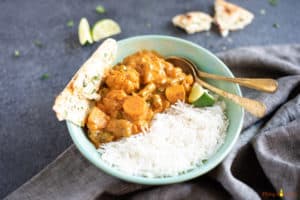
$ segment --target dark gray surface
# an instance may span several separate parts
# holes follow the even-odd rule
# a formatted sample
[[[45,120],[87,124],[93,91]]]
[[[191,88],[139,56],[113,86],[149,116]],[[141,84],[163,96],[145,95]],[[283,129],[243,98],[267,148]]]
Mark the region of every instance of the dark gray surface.
[[[123,33],[114,38],[120,39],[135,35],[148,34],[162,34],[176,36],[193,41],[215,52],[239,46],[276,44],[287,43],[300,43],[300,16],[299,12],[300,0],[291,0],[281,1],[274,7],[269,5],[267,0],[240,1],[236,0],[231,2],[236,2],[254,12],[256,16],[254,22],[243,31],[230,34],[231,40],[221,38],[214,28],[209,34],[203,33],[189,36],[182,31],[172,26],[170,22],[171,17],[179,13],[191,10],[202,10],[213,14],[212,7],[213,1],[200,0],[180,1],[157,1],[137,0],[119,1],[115,0],[103,1],[58,0],[48,1],[29,0],[23,1],[1,0],[0,8],[0,117],[0,198],[11,192],[39,171],[71,144],[65,124],[57,122],[51,109],[54,97],[64,86],[76,70],[98,45],[96,44],[86,47],[80,47],[77,41],[77,21],[85,15],[91,23],[107,16],[118,21],[122,27]],[[100,15],[94,12],[95,7],[100,2],[107,10],[106,14]],[[42,42],[43,47],[37,47],[32,43],[36,38]],[[66,22],[71,19],[76,23],[73,28],[67,27]],[[42,73],[48,73],[50,77],[46,80],[40,80]],[[20,51],[20,57],[16,58],[12,55],[15,49]],[[266,15],[260,15],[260,9],[266,9]],[[278,23],[280,28],[272,28],[273,23]]]

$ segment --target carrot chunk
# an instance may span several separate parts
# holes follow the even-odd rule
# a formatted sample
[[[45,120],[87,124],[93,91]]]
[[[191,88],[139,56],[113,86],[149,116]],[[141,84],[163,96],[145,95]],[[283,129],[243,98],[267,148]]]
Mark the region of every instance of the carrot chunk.
[[[123,106],[124,112],[132,118],[134,119],[139,118],[145,114],[147,112],[148,108],[147,104],[144,99],[138,96],[130,96],[126,98],[123,104]]]

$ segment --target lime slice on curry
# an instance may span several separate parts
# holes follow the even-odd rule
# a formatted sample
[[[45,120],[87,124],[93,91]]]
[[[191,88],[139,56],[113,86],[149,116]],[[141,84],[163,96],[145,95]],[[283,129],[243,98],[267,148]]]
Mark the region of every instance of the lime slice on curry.
[[[214,105],[215,101],[216,101],[214,97],[210,94],[209,94],[207,90],[205,90],[202,86],[197,83],[194,83],[192,88],[188,99],[189,103],[190,103],[197,107],[201,107],[210,106]]]
[[[197,107],[200,107],[213,106],[215,102],[215,98],[210,94],[206,91],[201,95],[201,97],[199,98],[194,102],[192,104]]]
[[[78,35],[81,46],[82,45],[88,44],[86,43],[92,44],[93,42],[90,30],[90,27],[87,19],[85,18],[81,18],[80,23],[79,21],[78,31]]]
[[[188,98],[188,102],[191,103],[195,102],[198,98],[202,96],[205,90],[197,83],[194,83],[192,87],[191,91]]]
[[[104,38],[109,37],[113,35],[119,34],[121,31],[121,29],[118,23],[111,19],[104,19],[95,23],[95,24],[92,29],[92,32],[93,40],[97,42],[98,41]]]

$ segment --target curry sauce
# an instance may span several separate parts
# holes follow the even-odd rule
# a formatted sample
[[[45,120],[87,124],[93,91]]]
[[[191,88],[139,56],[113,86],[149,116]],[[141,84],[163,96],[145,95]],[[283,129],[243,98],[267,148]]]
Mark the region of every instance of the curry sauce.
[[[188,95],[194,82],[193,77],[182,72],[181,68],[175,66],[167,61],[160,55],[157,52],[144,50],[136,53],[125,58],[122,63],[118,64],[108,71],[103,81],[103,84],[98,92],[101,96],[100,100],[96,102],[96,106],[90,111],[87,121],[88,136],[97,148],[102,143],[113,141],[139,133],[147,129],[155,113],[162,112],[172,104],[178,101],[186,101]]]

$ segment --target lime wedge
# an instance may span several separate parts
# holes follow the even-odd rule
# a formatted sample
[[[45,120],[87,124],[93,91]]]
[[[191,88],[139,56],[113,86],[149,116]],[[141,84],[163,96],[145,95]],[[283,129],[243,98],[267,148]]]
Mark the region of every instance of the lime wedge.
[[[111,19],[104,19],[97,22],[96,22],[92,29],[92,32],[93,40],[97,42],[98,41],[104,38],[109,37],[113,35],[119,34],[121,31],[121,29],[117,22]]]
[[[203,107],[210,106],[214,105],[215,101],[215,98],[206,91],[201,95],[201,97],[199,98],[194,102],[192,104],[197,107]]]
[[[191,91],[188,98],[188,102],[191,103],[195,102],[198,98],[202,96],[205,90],[197,83],[194,83],[192,87]]]
[[[90,30],[90,27],[88,22],[86,18],[81,18],[80,23],[79,21],[78,32],[79,40],[81,45],[84,45],[88,43],[92,44],[93,42]]]

